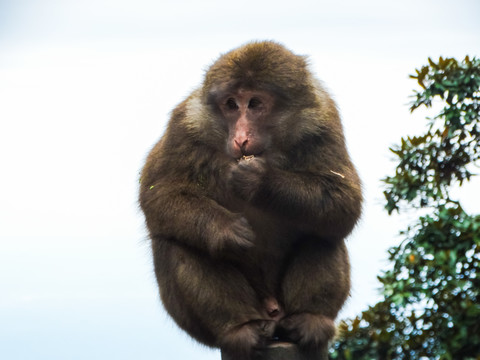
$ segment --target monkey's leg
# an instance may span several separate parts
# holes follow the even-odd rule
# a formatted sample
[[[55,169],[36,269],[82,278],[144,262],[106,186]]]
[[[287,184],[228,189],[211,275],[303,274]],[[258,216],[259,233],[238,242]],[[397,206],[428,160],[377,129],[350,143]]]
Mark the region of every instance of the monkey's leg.
[[[334,336],[335,330],[334,320],[349,294],[350,285],[349,262],[347,251],[343,242],[336,244],[324,244],[317,238],[300,242],[294,252],[282,282],[282,299],[285,309],[285,316],[279,323],[280,332],[289,339],[297,343],[302,349],[324,351],[330,339]]]
[[[155,270],[164,306],[180,327],[197,340],[207,345],[221,348],[242,360],[250,358],[254,348],[263,346],[273,335],[275,322],[270,319],[257,295],[241,272],[231,263],[214,260],[204,254],[177,244],[173,241],[153,240]]]

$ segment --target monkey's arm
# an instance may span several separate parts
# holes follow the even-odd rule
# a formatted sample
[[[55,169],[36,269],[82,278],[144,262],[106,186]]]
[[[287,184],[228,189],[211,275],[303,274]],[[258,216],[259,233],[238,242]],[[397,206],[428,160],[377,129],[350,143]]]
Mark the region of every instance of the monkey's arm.
[[[226,253],[234,255],[253,245],[254,234],[245,218],[228,210],[207,195],[200,184],[189,179],[188,172],[192,166],[184,156],[180,160],[173,150],[164,156],[165,151],[159,143],[151,153],[142,173],[140,192],[140,205],[145,214],[147,226],[152,237],[182,242],[186,245],[209,253],[213,256],[221,257]],[[187,153],[194,158],[199,156],[191,152]]]
[[[359,184],[356,178],[356,174],[335,172],[330,170],[320,174],[296,173],[275,170],[269,172],[261,190],[258,194],[260,202],[266,204],[271,210],[279,212],[303,225],[305,231],[314,233],[327,238],[344,238],[350,233],[360,217],[362,197]]]
[[[283,216],[286,220],[294,223],[307,233],[311,233],[327,239],[345,238],[351,231],[360,217],[362,199],[360,182],[355,171],[349,162],[335,165],[318,167],[313,171],[303,170],[284,170],[267,166],[262,159],[256,158],[246,162],[241,162],[237,168],[232,171],[231,180],[234,190],[238,195],[256,206]]]

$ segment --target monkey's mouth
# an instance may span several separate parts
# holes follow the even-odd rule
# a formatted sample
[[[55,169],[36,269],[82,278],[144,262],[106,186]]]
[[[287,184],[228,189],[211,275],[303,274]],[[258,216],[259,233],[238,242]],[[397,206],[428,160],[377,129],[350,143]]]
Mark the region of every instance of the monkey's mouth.
[[[237,158],[237,162],[239,162],[243,160],[244,161],[249,161],[253,159],[254,157],[255,159],[255,155],[244,155],[238,159]]]

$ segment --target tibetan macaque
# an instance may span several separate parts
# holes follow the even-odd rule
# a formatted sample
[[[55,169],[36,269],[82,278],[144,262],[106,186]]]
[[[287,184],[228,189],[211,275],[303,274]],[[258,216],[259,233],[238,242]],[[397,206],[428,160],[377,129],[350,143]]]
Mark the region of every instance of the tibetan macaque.
[[[360,181],[347,152],[340,118],[335,104],[326,91],[310,72],[306,60],[274,42],[253,42],[231,51],[220,57],[207,71],[202,85],[173,110],[166,132],[150,153],[141,175],[140,202],[152,242],[155,271],[163,304],[178,325],[199,342],[222,349],[231,359],[253,359],[257,350],[276,341],[295,342],[301,350],[313,358],[323,352],[335,332],[334,319],[348,296],[350,287],[349,264],[345,241],[360,217],[362,198]]]

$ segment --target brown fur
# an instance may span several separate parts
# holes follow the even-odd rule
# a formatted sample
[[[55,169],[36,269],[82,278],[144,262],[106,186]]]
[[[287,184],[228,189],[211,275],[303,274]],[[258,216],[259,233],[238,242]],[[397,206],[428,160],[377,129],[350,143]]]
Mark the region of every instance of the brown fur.
[[[220,347],[237,359],[250,359],[255,351],[276,338],[296,342],[306,353],[323,349],[334,334],[334,319],[348,296],[350,285],[348,256],[344,242],[360,217],[362,197],[359,179],[346,150],[341,122],[334,102],[309,71],[305,59],[271,41],[247,44],[220,57],[207,72],[202,87],[195,91],[174,110],[165,134],[149,155],[141,175],[140,202],[152,240],[155,269],[162,300],[166,309],[181,328],[206,345]],[[244,114],[225,107],[231,97],[245,99]],[[248,101],[257,92],[267,106],[251,110]],[[235,145],[244,129],[245,146]],[[239,159],[239,154],[255,156]]]

